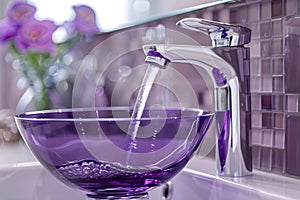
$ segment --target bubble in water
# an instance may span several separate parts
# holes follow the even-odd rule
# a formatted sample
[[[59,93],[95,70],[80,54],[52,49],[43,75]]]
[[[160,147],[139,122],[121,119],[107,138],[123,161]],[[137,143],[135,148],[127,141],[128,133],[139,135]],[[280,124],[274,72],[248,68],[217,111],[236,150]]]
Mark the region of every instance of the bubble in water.
[[[143,171],[146,169],[139,169],[141,170],[134,169],[134,170],[129,166],[126,168],[121,168],[108,164],[103,164],[103,163],[99,165],[99,163],[92,161],[90,162],[84,162],[80,165],[76,163],[77,164],[70,164],[66,166],[64,166],[58,167],[58,172],[65,177],[69,179],[102,179],[125,178],[140,178],[151,177],[151,179],[153,175],[152,172],[148,171]],[[158,174],[162,172],[157,171]]]

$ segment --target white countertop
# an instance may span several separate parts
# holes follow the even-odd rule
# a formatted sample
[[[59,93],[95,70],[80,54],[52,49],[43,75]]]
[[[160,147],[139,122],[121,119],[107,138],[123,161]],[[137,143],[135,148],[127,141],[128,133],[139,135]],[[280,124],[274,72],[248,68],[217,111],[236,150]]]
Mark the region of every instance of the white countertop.
[[[68,194],[68,199],[76,200],[79,199],[83,200],[85,195],[82,192],[74,190],[65,186],[53,177],[38,163],[22,141],[10,144],[0,144],[0,199],[7,200],[18,200],[53,199],[53,193],[61,194],[65,193]],[[243,188],[243,190],[250,190],[258,193],[261,198],[259,199],[299,199],[300,193],[300,180],[293,178],[283,176],[254,170],[253,175],[241,178],[215,177],[215,171],[214,160],[210,159],[202,159],[194,157],[185,169],[185,173],[195,173],[207,179],[213,180],[211,184],[215,186],[210,188],[221,187],[228,184],[231,187]],[[61,196],[55,196],[55,200],[60,199],[65,199]],[[174,182],[176,183],[176,177]]]
[[[244,177],[235,178],[223,177],[216,177],[219,179],[247,187],[250,189],[256,190],[261,193],[272,196],[275,199],[300,199],[300,179],[293,178],[271,173],[261,171],[257,170],[254,170],[252,175]],[[208,159],[202,159],[195,157],[189,162],[187,168],[202,172],[206,174],[211,175],[215,177],[216,172],[215,169],[215,164],[214,160]]]
[[[8,165],[12,165],[16,164],[21,163],[36,161],[36,160],[25,144],[22,140],[20,140],[16,142],[7,143],[3,142],[0,139],[0,167],[2,167]]]

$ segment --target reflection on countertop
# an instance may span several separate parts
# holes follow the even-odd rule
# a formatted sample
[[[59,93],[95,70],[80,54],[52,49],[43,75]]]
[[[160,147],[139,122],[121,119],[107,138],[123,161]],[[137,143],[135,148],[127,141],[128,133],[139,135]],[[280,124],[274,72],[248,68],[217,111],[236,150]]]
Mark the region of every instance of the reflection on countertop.
[[[254,190],[261,194],[262,199],[267,199],[268,196],[271,199],[299,199],[300,193],[299,189],[300,187],[300,180],[295,178],[288,177],[276,174],[255,170],[252,175],[238,178],[224,177],[215,177],[216,172],[215,171],[215,161],[211,159],[205,159],[195,158],[188,164],[187,168],[194,170],[198,172],[199,171],[204,174],[208,176],[213,176],[216,180],[220,180],[232,184],[248,188],[250,190]]]
[[[253,175],[240,178],[216,177],[215,174],[214,160],[206,158],[202,158],[194,157],[185,169],[171,181],[173,186],[173,193],[172,200],[179,200],[188,196],[190,200],[208,199],[213,200],[226,199],[224,200],[251,199],[298,199],[300,192],[300,180],[279,175],[267,173],[259,171],[254,171]],[[22,200],[38,200],[42,199],[49,200],[61,200],[65,199],[80,200],[86,199],[83,192],[77,191],[66,186],[55,178],[42,167],[34,158],[23,142],[11,144],[0,145],[0,189],[1,199]],[[150,192],[150,200],[161,199],[163,192],[161,187]]]

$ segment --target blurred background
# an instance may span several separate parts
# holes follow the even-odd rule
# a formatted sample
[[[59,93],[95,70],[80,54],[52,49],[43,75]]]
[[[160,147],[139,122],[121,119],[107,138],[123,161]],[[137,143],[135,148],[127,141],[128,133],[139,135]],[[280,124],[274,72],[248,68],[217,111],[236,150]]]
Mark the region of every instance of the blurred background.
[[[108,38],[119,33],[127,31],[128,35],[125,34],[112,44],[115,49],[129,45],[139,46],[159,41],[163,38],[163,30],[169,29],[183,33],[200,45],[211,45],[209,36],[180,29],[174,25],[179,20],[185,17],[196,17],[243,25],[252,29],[252,39],[249,45],[251,49],[251,82],[252,140],[254,168],[274,173],[285,174],[288,168],[291,174],[300,175],[300,164],[298,143],[300,143],[299,131],[300,127],[299,106],[300,93],[298,84],[300,73],[298,65],[299,46],[300,4],[298,0],[253,0],[231,1],[182,1],[166,0],[162,1],[156,0],[132,0],[124,1],[112,0],[94,1],[90,0],[82,2],[91,5],[95,9],[97,16],[97,21],[101,33],[90,41],[82,41],[77,47],[80,51],[75,50],[68,56],[68,62],[75,75],[82,64],[82,59],[98,44]],[[28,83],[7,56],[7,46],[0,46],[0,108],[8,108],[15,110],[20,99],[28,88]],[[38,8],[40,18],[47,18],[49,13],[59,23],[63,22],[68,17],[72,17],[70,1],[55,1],[31,0]],[[119,61],[115,63],[115,67],[121,69],[112,80],[118,79],[119,76],[126,76],[127,70],[144,62],[144,56],[140,51],[134,56],[124,57]],[[201,80],[201,76],[196,76],[198,102],[204,108],[211,109],[211,98],[206,98],[209,92],[204,81]],[[0,5],[0,18],[4,17],[9,0],[1,0]],[[67,88],[65,82],[57,86],[65,92]],[[194,75],[193,71],[184,71],[186,78]],[[133,33],[129,30],[140,28],[140,32]],[[182,41],[173,40],[172,43],[181,43]],[[80,1],[71,1],[76,5]],[[98,94],[103,94],[100,89]]]

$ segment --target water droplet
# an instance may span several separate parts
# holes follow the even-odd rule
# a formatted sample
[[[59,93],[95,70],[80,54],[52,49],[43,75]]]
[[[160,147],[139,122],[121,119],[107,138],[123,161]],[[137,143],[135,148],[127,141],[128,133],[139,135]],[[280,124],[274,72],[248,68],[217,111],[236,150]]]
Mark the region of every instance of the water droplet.
[[[13,55],[12,57],[11,53],[7,53],[5,57],[5,60],[7,63],[11,63],[13,60]]]
[[[101,86],[97,86],[95,93],[97,96],[102,96],[104,93],[104,88]]]
[[[131,74],[132,70],[129,66],[120,66],[119,70],[120,76],[125,77],[129,76]]]
[[[50,67],[49,70],[49,74],[53,76],[57,75],[58,71],[58,67],[55,65],[54,65]]]
[[[113,82],[117,82],[119,79],[120,78],[119,73],[117,70],[113,69],[109,71],[108,75],[108,79]]]
[[[165,39],[166,33],[166,29],[165,25],[161,24],[160,24],[156,26],[157,38],[158,41],[164,41]]]
[[[68,82],[66,81],[59,81],[56,85],[57,90],[61,93],[64,93],[68,90],[69,86]]]
[[[21,68],[21,62],[20,64],[19,60],[14,60],[12,63],[12,68],[16,70]]]
[[[17,82],[17,88],[21,90],[23,90],[27,84],[27,79],[24,77],[20,77]]]

